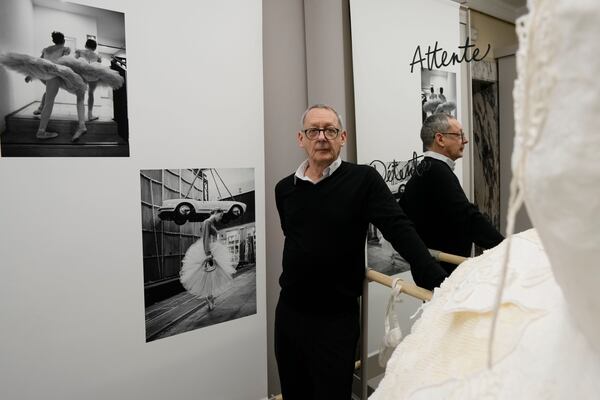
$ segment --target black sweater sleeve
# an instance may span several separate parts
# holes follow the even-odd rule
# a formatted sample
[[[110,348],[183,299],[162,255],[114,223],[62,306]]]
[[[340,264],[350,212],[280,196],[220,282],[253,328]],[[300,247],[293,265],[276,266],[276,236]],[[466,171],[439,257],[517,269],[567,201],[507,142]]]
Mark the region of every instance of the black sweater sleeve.
[[[375,169],[370,168],[367,188],[366,213],[369,222],[373,223],[382,233],[385,239],[389,241],[395,249],[411,265],[411,272],[416,284],[430,290],[438,286],[448,275],[444,269],[436,262],[417,233],[412,223],[395,200],[391,192],[379,174]]]

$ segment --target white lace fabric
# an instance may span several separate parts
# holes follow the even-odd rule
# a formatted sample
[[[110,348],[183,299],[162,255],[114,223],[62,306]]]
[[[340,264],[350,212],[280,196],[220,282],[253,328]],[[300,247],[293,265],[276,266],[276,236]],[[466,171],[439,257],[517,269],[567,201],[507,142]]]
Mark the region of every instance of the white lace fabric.
[[[412,331],[397,348],[389,361],[385,376],[371,399],[381,400],[410,398],[426,388],[435,387],[453,381],[463,381],[486,368],[487,348],[496,288],[500,274],[501,260],[506,242],[478,257],[462,263],[434,294],[434,298],[423,307],[423,314],[413,327]],[[517,349],[524,333],[532,324],[548,314],[548,298],[561,297],[559,289],[553,281],[549,263],[534,231],[529,231],[515,236],[513,255],[509,264],[509,277],[498,320],[498,334],[493,346],[498,360],[503,360]]]

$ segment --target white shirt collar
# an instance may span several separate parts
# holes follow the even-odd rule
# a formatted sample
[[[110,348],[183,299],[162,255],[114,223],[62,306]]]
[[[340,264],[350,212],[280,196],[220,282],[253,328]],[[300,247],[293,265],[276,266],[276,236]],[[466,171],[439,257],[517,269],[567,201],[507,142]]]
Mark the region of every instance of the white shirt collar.
[[[307,181],[314,183],[317,183],[333,174],[340,166],[342,162],[341,158],[339,155],[338,158],[334,161],[326,168],[324,170],[321,176],[318,180],[314,182],[309,178],[305,174],[305,172],[308,167],[308,159],[304,160],[297,169],[295,173],[295,177]]]
[[[422,154],[426,157],[428,157],[433,158],[444,162],[450,167],[452,171],[454,171],[455,165],[455,161],[444,155],[433,151],[427,151]]]

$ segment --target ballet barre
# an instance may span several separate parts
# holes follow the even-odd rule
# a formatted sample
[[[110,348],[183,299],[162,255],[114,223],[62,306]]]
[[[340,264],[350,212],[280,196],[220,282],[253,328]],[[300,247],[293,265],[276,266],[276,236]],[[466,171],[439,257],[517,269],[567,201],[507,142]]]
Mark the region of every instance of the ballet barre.
[[[436,261],[444,262],[456,265],[460,264],[468,259],[468,257],[465,257],[451,254],[442,252],[437,250],[429,249],[430,254],[436,259]]]
[[[361,356],[360,365],[364,366],[361,370],[360,382],[361,384],[361,399],[366,400],[368,396],[368,387],[367,383],[368,377],[367,371],[368,349],[368,294],[369,282],[376,282],[385,286],[392,288],[394,284],[394,278],[367,267],[366,276],[363,285],[363,292],[361,302]],[[426,289],[420,287],[413,283],[398,279],[400,286],[400,292],[416,298],[423,301],[429,301],[432,297],[432,292]],[[430,254],[439,262],[445,262],[458,265],[467,260],[469,258],[446,253],[440,251],[429,249]]]
[[[398,281],[400,284],[400,292],[411,296],[424,301],[428,301],[431,300],[432,292],[426,289],[422,288],[418,286],[413,283],[398,279]],[[388,287],[392,288],[394,279],[389,276],[369,268],[366,273],[366,277],[368,281],[376,282]]]

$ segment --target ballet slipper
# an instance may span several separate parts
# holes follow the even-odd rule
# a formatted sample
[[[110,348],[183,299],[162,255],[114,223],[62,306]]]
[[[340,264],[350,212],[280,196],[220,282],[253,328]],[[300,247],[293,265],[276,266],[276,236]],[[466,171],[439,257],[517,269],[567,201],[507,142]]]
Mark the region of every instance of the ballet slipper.
[[[94,121],[99,119],[99,117],[97,116],[91,116],[89,117],[88,118],[88,122]]]
[[[71,140],[73,142],[78,140],[81,136],[87,132],[87,129],[85,128],[78,128],[74,135],[73,136]]]
[[[43,112],[42,111],[41,109],[37,109],[33,111],[33,115],[39,115]]]
[[[58,136],[58,133],[45,131],[38,131],[36,134],[36,138],[43,140],[50,139],[54,138]]]

